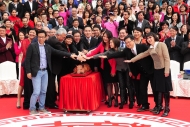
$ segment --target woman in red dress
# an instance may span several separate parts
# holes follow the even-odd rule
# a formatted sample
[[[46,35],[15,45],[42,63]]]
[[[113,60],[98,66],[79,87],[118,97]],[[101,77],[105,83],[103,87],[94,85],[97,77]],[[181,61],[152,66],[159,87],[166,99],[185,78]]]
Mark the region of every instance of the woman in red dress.
[[[11,16],[9,16],[9,20],[11,20],[13,24],[13,26],[17,36],[18,36],[19,30],[21,27],[21,21],[19,17],[17,17],[17,10],[16,9],[12,9],[11,14]]]
[[[35,38],[36,34],[35,30],[33,29],[32,28],[29,32],[29,38],[25,39],[21,41],[21,47],[22,57],[22,61],[21,63],[25,60],[26,56],[27,49],[33,39]],[[17,99],[17,108],[20,108],[21,107],[20,104],[21,95],[23,91],[24,81],[24,67],[21,66],[21,71],[20,80],[18,92]]]

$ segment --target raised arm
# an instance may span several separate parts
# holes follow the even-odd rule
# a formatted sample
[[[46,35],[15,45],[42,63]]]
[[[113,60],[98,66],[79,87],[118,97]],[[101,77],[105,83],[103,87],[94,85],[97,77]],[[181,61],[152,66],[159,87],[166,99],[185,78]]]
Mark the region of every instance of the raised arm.
[[[133,58],[132,57],[131,62],[133,62],[133,63],[148,56],[150,55],[149,52],[149,50],[148,50],[144,52],[139,54]]]

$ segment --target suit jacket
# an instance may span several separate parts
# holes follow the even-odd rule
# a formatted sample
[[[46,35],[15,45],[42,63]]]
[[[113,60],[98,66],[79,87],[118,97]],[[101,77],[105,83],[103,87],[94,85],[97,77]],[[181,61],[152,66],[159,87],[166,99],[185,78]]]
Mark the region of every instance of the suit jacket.
[[[61,72],[63,65],[62,64],[63,58],[54,54],[52,54],[52,60],[51,58],[52,68],[52,73],[57,75]],[[46,41],[46,44],[48,44],[53,48],[60,51],[64,51],[67,52],[62,46],[61,42],[58,41],[55,36],[51,37]]]
[[[84,37],[80,40],[82,40],[82,49],[89,50],[91,50],[97,47],[99,43],[98,44],[98,40],[93,37],[91,37],[91,40],[89,45],[87,38],[86,40],[86,37]]]
[[[145,19],[144,18],[141,29],[144,30],[145,27],[150,27],[149,21]],[[135,22],[135,27],[139,26],[138,25],[138,18]]]
[[[24,3],[24,13],[27,12],[32,13],[30,12],[35,11],[35,12],[36,13],[31,15],[31,19],[33,20],[35,15],[36,15],[37,12],[36,12],[38,8],[38,3],[35,1],[33,1],[32,8],[32,10],[31,9],[28,1]]]
[[[171,37],[166,39],[165,42],[165,43],[167,46],[169,52],[170,58],[171,60],[175,60],[176,61],[181,62],[182,58],[180,57],[182,57],[181,52],[182,43],[184,42],[183,37],[179,36],[176,36],[176,41],[175,39],[176,44],[175,47],[171,47],[171,43],[172,39]]]
[[[73,24],[73,17],[69,17],[67,20],[67,25],[70,29],[71,28],[73,27],[72,22]],[[79,17],[78,18],[79,24],[79,28],[84,29],[83,19]]]
[[[141,59],[146,58],[148,57],[146,56],[151,56],[153,60],[154,64],[154,68],[157,69],[163,69],[163,68],[165,69],[165,73],[170,73],[170,60],[168,51],[167,47],[164,43],[160,42],[159,41],[155,49],[152,47],[149,48],[149,49],[144,52],[143,52],[131,59],[131,62],[135,62]],[[148,61],[143,61],[146,62]]]
[[[28,48],[27,51],[26,55],[25,64],[26,72],[27,74],[30,73],[32,74],[32,77],[35,77],[40,68],[40,55],[39,46],[38,42],[34,42],[36,43],[31,43]],[[50,45],[46,44],[44,45],[46,53],[47,64],[47,68],[52,72],[52,63],[51,65],[52,58],[52,54],[61,56],[64,57],[62,56],[70,57],[71,54],[66,52],[60,51],[53,48]]]
[[[18,16],[20,18],[24,17],[23,16],[23,12],[24,8],[23,10],[23,4],[19,2],[17,5],[17,6],[16,8],[13,2],[12,1],[9,5],[9,9],[8,7],[9,12],[12,12],[13,9],[16,9],[18,13],[17,17]]]
[[[53,28],[57,26],[55,19],[54,18],[50,20],[49,19],[49,24],[52,24],[52,28]]]
[[[125,28],[127,29],[128,34],[131,34],[132,36],[132,32],[134,27],[134,22],[130,20],[128,20],[128,24],[126,24],[125,25],[124,20],[120,21],[119,24],[118,31],[120,31],[120,29]]]
[[[69,31],[73,31],[72,32],[76,30],[72,27],[72,28],[69,29]],[[78,31],[81,31],[82,32],[83,30],[79,28],[78,27]],[[82,34],[83,33],[81,33],[81,34]]]
[[[190,48],[188,47],[189,43],[189,41],[185,41],[187,42],[183,42],[181,50],[181,54],[183,55],[184,59],[183,60],[183,64],[188,61],[190,61]]]
[[[130,63],[129,66],[131,71],[134,76],[137,76],[139,73],[144,74],[153,74],[154,68],[153,61],[151,57],[149,56],[147,57],[145,57],[145,58],[138,61],[134,63]],[[129,60],[133,58],[134,57],[136,56],[131,52],[131,49],[127,48],[123,48],[125,49],[121,52],[117,52],[112,54],[107,55],[108,59],[113,58],[124,57],[124,58]],[[148,48],[148,46],[144,44],[136,44],[136,47],[137,55],[141,53],[146,51]]]
[[[63,27],[66,31],[70,30],[68,28],[68,26],[64,26],[63,24],[63,26],[62,29]],[[57,30],[61,27],[57,26],[55,27],[53,28]]]
[[[9,48],[7,51],[6,46],[9,41],[13,41],[11,39],[6,37],[6,42],[5,44],[0,36],[0,63],[7,61],[11,61],[14,62],[15,61],[14,57],[15,57],[14,49],[14,45],[12,42],[12,46],[10,50]]]

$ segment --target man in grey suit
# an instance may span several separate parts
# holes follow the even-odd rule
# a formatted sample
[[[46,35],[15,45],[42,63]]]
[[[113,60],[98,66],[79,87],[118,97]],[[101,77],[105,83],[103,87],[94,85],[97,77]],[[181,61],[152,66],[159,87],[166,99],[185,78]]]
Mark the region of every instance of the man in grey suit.
[[[68,27],[66,26],[64,26],[64,20],[62,16],[58,16],[57,18],[58,24],[59,25],[53,28],[57,30],[60,28],[64,28],[67,32],[68,31]]]
[[[144,18],[144,12],[143,11],[139,11],[137,14],[137,20],[135,22],[135,27],[138,27],[142,29],[143,31],[145,27],[150,27],[149,21],[145,19]]]

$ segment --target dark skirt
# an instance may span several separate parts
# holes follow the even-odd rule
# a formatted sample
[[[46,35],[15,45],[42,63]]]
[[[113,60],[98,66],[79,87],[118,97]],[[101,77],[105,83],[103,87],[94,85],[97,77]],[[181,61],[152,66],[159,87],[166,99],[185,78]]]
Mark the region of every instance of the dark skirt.
[[[164,72],[165,74],[165,70],[164,68],[162,69],[154,69],[154,74],[153,89],[154,91],[163,92],[168,92],[173,90],[172,85],[171,76],[171,72],[168,77],[165,77]]]
[[[114,83],[118,82],[118,80],[116,74],[113,78],[111,75],[111,67],[108,61],[108,59],[104,59],[104,69],[102,69],[101,76],[102,74],[102,78],[104,81],[103,82],[107,84],[108,83]]]

